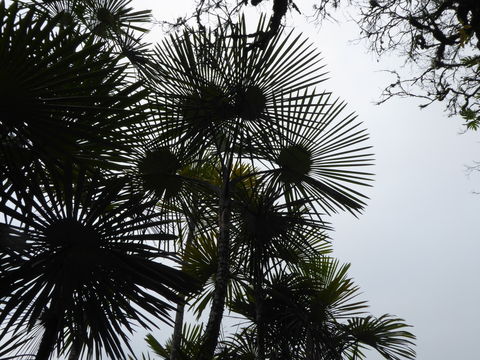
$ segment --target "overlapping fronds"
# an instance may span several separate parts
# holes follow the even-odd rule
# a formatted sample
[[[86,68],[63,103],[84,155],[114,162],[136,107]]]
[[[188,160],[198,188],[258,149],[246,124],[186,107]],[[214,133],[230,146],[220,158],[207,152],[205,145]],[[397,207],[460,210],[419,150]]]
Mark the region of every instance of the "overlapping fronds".
[[[5,216],[5,223],[2,227],[0,298],[6,299],[0,315],[3,330],[0,338],[13,329],[14,334],[29,331],[40,324],[44,330],[38,349],[38,358],[47,358],[54,349],[61,353],[71,341],[79,341],[89,355],[99,356],[103,351],[115,358],[125,358],[123,346],[128,346],[128,332],[132,332],[134,322],[147,328],[155,324],[155,318],[168,322],[172,301],[178,301],[178,293],[186,294],[195,287],[191,278],[175,269],[160,263],[158,259],[172,257],[158,249],[157,242],[172,240],[176,237],[156,230],[165,223],[159,214],[145,211],[153,205],[135,196],[124,199],[122,192],[125,182],[121,179],[104,180],[99,176],[90,177],[84,169],[66,168],[63,172],[55,169],[40,171],[37,165],[25,176],[23,184],[16,183],[14,193],[2,191],[0,210]]]

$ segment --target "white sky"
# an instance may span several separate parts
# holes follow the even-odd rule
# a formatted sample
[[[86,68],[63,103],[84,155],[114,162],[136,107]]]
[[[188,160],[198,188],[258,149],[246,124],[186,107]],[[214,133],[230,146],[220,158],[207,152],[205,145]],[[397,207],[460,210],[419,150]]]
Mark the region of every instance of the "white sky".
[[[315,27],[302,16],[289,16],[287,24],[308,36],[322,53],[330,78],[323,86],[349,103],[349,109],[356,112],[369,130],[376,160],[373,171],[376,175],[373,188],[368,193],[371,199],[365,213],[357,219],[347,215],[335,216],[331,221],[336,230],[332,235],[335,256],[342,261],[353,263],[350,273],[371,305],[371,312],[375,315],[390,313],[401,317],[414,326],[413,331],[417,338],[418,359],[452,360],[457,359],[473,359],[478,356],[477,339],[480,332],[479,281],[480,268],[477,218],[480,213],[480,195],[471,194],[475,190],[480,191],[480,175],[465,176],[465,166],[479,159],[479,133],[461,134],[461,119],[446,117],[442,105],[435,104],[421,111],[413,99],[395,99],[380,107],[372,103],[378,98],[382,88],[393,80],[379,70],[398,67],[402,64],[395,56],[378,63],[373,55],[367,53],[365,44],[355,45],[348,43],[359,35],[355,25],[343,22],[339,24],[325,23],[321,29]],[[135,0],[134,5],[140,9],[151,8],[158,20],[172,20],[191,11],[193,7],[193,0],[179,0],[164,2],[156,0]],[[305,14],[311,9],[306,1],[296,1]],[[140,337],[134,344],[137,349],[146,349]],[[151,38],[161,38],[161,30],[155,29]],[[370,353],[368,360],[382,359],[378,354]],[[155,333],[162,337],[169,332],[166,328]],[[266,3],[265,9],[269,10],[271,1]]]

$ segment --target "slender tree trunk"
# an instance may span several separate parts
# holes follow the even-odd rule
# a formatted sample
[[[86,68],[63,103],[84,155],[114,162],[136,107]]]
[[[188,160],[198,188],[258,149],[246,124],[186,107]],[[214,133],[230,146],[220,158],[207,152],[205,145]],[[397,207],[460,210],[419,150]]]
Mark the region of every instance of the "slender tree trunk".
[[[68,360],[78,360],[80,357],[81,352],[82,348],[82,341],[81,341],[77,338],[78,339],[74,339],[72,345],[69,356],[68,355]]]
[[[42,337],[35,359],[36,360],[48,360],[52,353],[55,345],[57,332],[59,325],[59,311],[58,304],[61,300],[56,297],[54,291],[54,296],[49,308],[46,312],[45,317],[46,317],[44,325],[45,330]]]
[[[179,360],[181,351],[181,342],[183,334],[183,324],[185,307],[184,303],[178,303],[176,310],[174,330],[172,338],[172,349],[171,353],[170,360]],[[185,300],[185,296],[179,296],[183,302]]]
[[[48,322],[44,325],[45,327],[45,331],[42,337],[37,354],[36,355],[35,360],[48,360],[51,354],[54,347],[56,331],[56,322]]]
[[[229,191],[229,182],[224,173],[224,179],[219,202],[219,234],[217,242],[218,262],[216,276],[215,287],[208,321],[203,338],[203,342],[196,360],[212,360],[218,340],[225,305],[225,301],[229,277],[230,235],[230,227],[231,209]]]
[[[183,335],[183,329],[185,306],[185,296],[180,295],[181,302],[177,304],[174,329],[172,337],[172,349],[171,353],[170,360],[179,360],[181,351],[181,342]],[[194,226],[193,221],[189,220],[188,223],[188,233],[184,248],[184,250],[190,246],[193,240],[195,227]],[[184,264],[182,264],[182,270],[184,270]]]
[[[263,293],[261,286],[261,284],[257,283],[254,286],[254,293],[256,317],[256,322],[257,332],[256,337],[257,355],[256,360],[265,360],[265,331],[263,311],[264,308]]]
[[[255,249],[256,253],[254,257],[254,269],[253,284],[255,307],[255,320],[257,329],[256,338],[257,355],[256,358],[258,360],[265,360],[265,337],[264,314],[264,305],[263,282],[263,273],[261,263],[261,249],[256,244]]]

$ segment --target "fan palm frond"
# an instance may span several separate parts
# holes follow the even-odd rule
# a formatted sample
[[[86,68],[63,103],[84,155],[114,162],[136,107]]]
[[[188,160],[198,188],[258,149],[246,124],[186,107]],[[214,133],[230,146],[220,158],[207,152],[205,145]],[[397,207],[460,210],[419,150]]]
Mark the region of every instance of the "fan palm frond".
[[[238,144],[240,139],[247,139],[257,133],[264,134],[267,129],[270,134],[279,130],[279,114],[276,110],[279,95],[283,94],[282,100],[287,100],[287,95],[321,81],[324,74],[317,71],[323,66],[317,65],[319,55],[299,37],[290,34],[285,37],[278,35],[268,45],[265,49],[255,48],[249,52],[247,46],[249,41],[243,21],[238,27],[232,27],[229,33],[221,34],[206,32],[193,34],[187,33],[173,37],[157,47],[154,59],[157,72],[152,78],[147,80],[166,109],[162,115],[171,119],[166,130],[179,134],[188,139],[194,139],[199,144],[220,144],[225,137]],[[240,137],[234,140],[230,138],[236,133]],[[283,101],[282,106],[288,107],[290,103]],[[264,21],[258,27],[265,26]]]
[[[184,324],[182,334],[180,349],[179,359],[184,360],[193,360],[199,349],[203,325],[199,324],[194,325],[190,324]],[[172,340],[168,339],[163,346],[152,334],[148,334],[145,340],[154,353],[164,359],[168,360],[170,357],[172,346]]]
[[[150,23],[152,19],[150,10],[141,10],[135,11],[131,5],[132,0],[85,0],[86,10],[84,15],[86,23],[93,33],[100,36],[107,37],[124,32],[129,29],[141,32],[146,32],[149,30],[143,26]]]
[[[144,26],[150,24],[152,19],[150,10],[143,10],[135,11],[131,5],[132,0],[88,0],[84,1],[78,0],[40,0],[26,1],[21,1],[23,6],[34,8],[36,12],[47,15],[52,18],[57,18],[60,25],[81,24],[84,30],[87,29],[96,35],[105,38],[114,39],[115,36],[130,30],[145,32],[149,30]]]
[[[148,81],[163,107],[160,116],[171,119],[162,129],[165,133],[191,140],[199,147],[212,146],[219,151],[235,151],[242,158],[266,161],[265,165],[272,169],[273,179],[280,183],[289,199],[293,201],[309,197],[312,204],[319,204],[323,213],[330,213],[339,209],[357,212],[364,208],[363,196],[357,188],[369,184],[371,174],[355,169],[370,165],[372,155],[366,152],[370,146],[364,144],[369,137],[353,115],[341,116],[345,103],[331,99],[330,93],[314,90],[324,79],[319,53],[300,36],[277,34],[263,47],[247,47],[251,40],[243,22],[224,33],[204,32],[173,37],[157,48],[153,61],[156,72]],[[265,23],[261,21],[258,28],[260,34]]]
[[[255,334],[252,330],[247,328],[248,329],[243,329],[238,333],[221,342],[219,346],[219,350],[216,355],[216,359],[221,360],[253,360],[257,359],[257,349],[255,341]]]
[[[174,236],[154,231],[155,227],[164,223],[157,213],[145,212],[151,205],[134,196],[123,200],[124,181],[120,179],[105,180],[98,176],[90,178],[82,168],[75,170],[67,166],[64,172],[52,169],[47,172],[30,171],[22,184],[16,184],[16,192],[0,204],[0,211],[12,220],[2,226],[8,231],[7,242],[2,241],[1,257],[5,260],[0,277],[0,296],[5,302],[0,315],[0,322],[4,328],[0,336],[4,337],[9,330],[15,333],[34,328],[40,322],[45,330],[40,341],[37,359],[47,359],[54,349],[61,353],[72,339],[79,339],[89,355],[99,356],[103,350],[111,357],[125,359],[123,345],[129,349],[127,332],[132,332],[134,321],[147,329],[154,324],[154,319],[146,314],[169,322],[168,311],[173,309],[170,301],[179,301],[178,293],[186,294],[195,287],[190,277],[158,261],[172,256],[159,250],[155,242],[173,240]]]
[[[349,358],[354,359],[360,359],[365,358],[360,350],[366,346],[376,349],[385,359],[397,360],[406,359],[415,359],[415,352],[413,349],[415,336],[407,330],[410,326],[405,324],[403,320],[387,314],[377,318],[370,316],[359,318],[355,318],[349,319],[346,330],[351,336],[353,344],[347,351]]]
[[[346,104],[337,100],[332,100],[330,94],[320,94],[305,102],[299,94],[297,107],[279,110],[286,112],[285,117],[301,117],[305,120],[301,123],[294,124],[284,123],[285,131],[283,135],[273,138],[270,143],[274,145],[263,150],[262,157],[271,160],[274,179],[280,183],[287,199],[291,201],[308,198],[313,207],[316,204],[320,205],[322,211],[328,214],[339,209],[357,212],[363,209],[365,196],[358,191],[358,187],[370,185],[372,174],[360,169],[371,165],[373,154],[366,152],[371,146],[365,145],[368,135],[354,115],[350,114],[345,116],[341,114],[345,108]]]
[[[370,316],[358,316],[366,312],[367,305],[365,301],[355,301],[359,289],[347,276],[348,265],[340,265],[338,261],[327,257],[315,257],[303,264],[291,266],[292,269],[276,270],[276,275],[271,281],[266,283],[263,316],[267,357],[285,359],[289,358],[325,360],[358,359],[364,358],[362,350],[368,347],[377,350],[385,359],[414,359],[415,353],[412,348],[415,337],[405,329],[409,328],[402,320],[389,315],[384,315],[378,318]],[[249,342],[252,348],[249,356],[256,353],[256,334],[259,330],[256,320],[255,298],[251,289],[245,296],[239,297],[230,303],[231,309],[250,320],[251,324],[245,328],[251,333],[240,343]],[[242,337],[245,331],[234,337]]]
[[[131,177],[133,182],[133,186],[145,194],[150,194],[157,199],[167,201],[173,198],[178,198],[185,194],[185,182],[182,173],[193,173],[194,164],[199,160],[188,148],[175,141],[157,141],[157,139],[153,139],[132,149],[128,155],[130,161],[126,170]]]
[[[80,22],[81,15],[85,10],[85,4],[83,1],[75,0],[32,0],[30,1],[26,0],[21,0],[20,3],[26,8],[33,8],[35,12],[46,16],[50,18],[54,18],[58,21],[59,25],[66,26],[71,26]]]
[[[3,150],[6,143],[15,143],[17,147],[30,149],[43,159],[54,160],[68,155],[78,158],[82,158],[98,164],[106,157],[115,158],[115,149],[126,147],[124,141],[129,139],[125,133],[121,134],[118,130],[135,122],[141,122],[145,115],[141,106],[134,107],[144,95],[138,83],[129,84],[125,81],[124,66],[118,65],[118,60],[100,51],[102,44],[94,43],[86,35],[75,35],[74,25],[57,28],[55,19],[49,19],[45,16],[35,17],[32,8],[26,12],[20,11],[16,3],[7,8],[3,0],[0,4],[0,35],[2,42],[0,49],[0,93],[1,103],[0,134]],[[11,159],[10,154],[5,154],[5,159]]]
[[[320,240],[326,240],[326,235],[322,232],[329,227],[319,220],[314,220],[306,207],[306,201],[299,201],[287,204],[283,203],[283,194],[277,189],[264,185],[257,181],[255,185],[251,186],[245,191],[237,191],[233,200],[233,223],[237,229],[234,238],[235,253],[241,255],[234,262],[243,263],[248,269],[256,260],[266,272],[268,267],[275,260],[293,260],[296,254],[302,254],[306,256],[320,250]],[[308,234],[312,236],[315,232],[317,237],[316,248],[310,247],[311,243]]]

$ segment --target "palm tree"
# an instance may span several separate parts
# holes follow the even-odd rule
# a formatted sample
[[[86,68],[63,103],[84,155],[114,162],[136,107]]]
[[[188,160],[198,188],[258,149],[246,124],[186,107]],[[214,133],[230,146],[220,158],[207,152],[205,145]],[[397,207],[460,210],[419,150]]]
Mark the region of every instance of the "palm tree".
[[[38,14],[52,18],[56,18],[59,23],[63,25],[70,25],[74,24],[78,26],[82,33],[88,32],[104,39],[115,41],[121,34],[132,34],[132,30],[136,32],[144,33],[148,31],[146,27],[152,20],[150,10],[145,10],[135,11],[131,6],[131,0],[59,0],[49,1],[39,0],[25,1],[21,0],[22,5],[33,9]]]
[[[172,257],[167,253],[159,250],[152,242],[172,240],[176,237],[160,231],[165,222],[158,213],[149,211],[153,204],[125,193],[123,179],[105,179],[99,174],[90,176],[83,168],[45,169],[38,163],[23,175],[24,182],[15,181],[14,190],[0,210],[6,217],[7,239],[16,240],[17,247],[2,247],[3,264],[0,279],[0,297],[5,300],[0,317],[0,322],[4,328],[1,337],[13,328],[13,333],[32,329],[40,322],[44,329],[36,356],[36,360],[47,360],[55,348],[59,352],[65,352],[65,345],[78,342],[87,349],[87,353],[100,356],[102,349],[111,357],[125,359],[122,343],[128,347],[128,338],[124,330],[133,331],[132,321],[148,328],[153,322],[145,313],[168,321],[168,310],[174,308],[165,300],[178,301],[177,292],[185,294],[193,289],[190,278],[182,272],[162,264],[156,259]],[[153,291],[166,300],[153,295],[148,291]],[[23,246],[18,248],[20,239]]]
[[[322,205],[324,210],[339,208],[358,213],[363,207],[361,196],[353,187],[366,184],[368,174],[353,170],[352,166],[368,165],[369,155],[362,152],[368,147],[361,144],[367,137],[352,117],[337,118],[343,106],[329,100],[330,96],[324,93],[316,94],[314,86],[323,81],[322,66],[318,65],[319,54],[300,37],[277,35],[264,47],[249,48],[250,41],[244,22],[225,33],[203,32],[173,36],[156,49],[154,59],[149,63],[150,77],[145,80],[158,101],[158,118],[166,121],[157,121],[158,133],[165,137],[176,137],[197,151],[204,149],[215,155],[219,164],[221,182],[216,188],[218,207],[217,270],[215,276],[215,289],[199,359],[210,360],[215,351],[227,293],[232,246],[231,241],[233,188],[232,171],[234,164],[244,161],[265,165],[266,169],[249,175],[271,183],[280,190],[288,205],[293,206],[300,196],[308,195],[309,203]],[[317,146],[314,139],[321,135],[324,142]],[[265,25],[263,19],[258,27],[261,32]]]
[[[252,322],[234,340],[246,346],[242,354],[259,360],[292,357],[319,359],[361,356],[362,343],[376,348],[386,357],[412,357],[411,336],[399,319],[356,317],[349,310],[363,310],[363,302],[342,306],[356,290],[345,278],[344,268],[336,275],[336,263],[328,258],[325,215],[342,209],[358,215],[366,202],[358,187],[368,185],[371,175],[361,169],[370,164],[366,133],[353,115],[340,115],[346,105],[316,88],[325,78],[318,52],[300,36],[278,34],[256,47],[268,25],[262,18],[253,37],[248,34],[244,20],[228,28],[174,35],[150,52],[140,40],[151,12],[132,10],[129,0],[39,0],[16,3],[8,8],[0,0],[0,88],[3,113],[0,122],[0,158],[7,166],[0,168],[0,211],[5,215],[0,234],[0,338],[9,350],[25,345],[36,350],[36,360],[46,360],[55,352],[77,359],[82,354],[99,357],[103,350],[111,357],[124,359],[133,322],[147,328],[158,321],[170,322],[168,313],[177,303],[174,335],[171,344],[160,348],[149,338],[163,358],[230,359],[236,342],[218,342],[222,319],[226,305]],[[207,326],[185,327],[182,318],[187,300],[199,314],[211,303]],[[181,261],[176,268],[161,264],[161,260]],[[323,299],[329,288],[337,298]],[[336,316],[344,310],[345,322]]]
[[[113,358],[125,358],[125,346],[129,349],[127,332],[132,332],[134,322],[146,328],[155,323],[145,313],[168,322],[172,302],[181,302],[180,294],[184,295],[195,287],[191,279],[178,270],[161,264],[158,259],[167,258],[176,260],[173,255],[161,250],[158,244],[177,237],[165,233],[166,217],[155,208],[155,201],[128,191],[127,179],[119,175],[129,149],[134,143],[130,135],[142,128],[148,114],[139,101],[145,98],[145,91],[140,89],[140,83],[129,81],[126,65],[120,63],[120,57],[110,55],[111,46],[94,35],[83,34],[75,21],[64,21],[63,13],[52,16],[41,7],[21,8],[17,2],[8,7],[0,1],[1,71],[2,116],[0,120],[0,157],[3,161],[0,184],[0,211],[3,215],[1,246],[0,340],[10,344],[9,335],[18,340],[11,349],[24,345],[36,351],[35,359],[48,359],[54,352],[63,353],[70,351],[70,358],[75,358],[81,351],[99,357],[103,351]]]
[[[224,349],[219,358],[232,359],[258,359],[259,349],[255,342],[256,334],[261,330],[265,331],[266,359],[303,359],[308,360],[361,359],[365,357],[361,350],[367,347],[375,349],[387,359],[412,359],[416,356],[412,348],[414,336],[407,330],[408,326],[400,319],[387,315],[375,318],[370,315],[364,316],[367,306],[365,301],[355,301],[358,294],[358,288],[347,275],[348,265],[340,265],[338,261],[326,256],[317,255],[288,268],[277,268],[267,281],[263,323],[259,324],[256,320],[255,302],[253,294],[238,299],[232,303],[233,310],[241,314],[251,321],[251,324],[224,343]]]
[[[347,275],[350,264],[341,265],[337,260],[325,255],[329,248],[323,245],[323,251],[308,255],[295,262],[284,262],[270,269],[263,283],[263,309],[262,320],[258,322],[258,305],[253,283],[238,292],[227,303],[230,311],[239,316],[239,330],[218,344],[214,358],[218,360],[255,360],[262,357],[268,359],[326,360],[365,359],[364,349],[374,349],[387,359],[415,359],[415,353],[412,348],[415,337],[408,330],[409,326],[405,324],[403,320],[387,314],[376,318],[366,313],[367,303],[356,299],[359,295],[359,289]],[[201,346],[201,326],[187,326],[184,330],[179,359],[186,360],[194,359]],[[171,339],[164,346],[150,334],[146,340],[154,353],[164,359],[171,359]],[[216,270],[203,249],[202,254],[195,257],[197,261],[196,270],[207,269],[210,263],[210,272]],[[259,348],[258,334],[261,330],[263,334],[264,349]],[[205,247],[214,254],[213,243]]]
[[[35,9],[21,9],[15,1],[8,9],[2,0],[0,6],[0,23],[2,46],[0,52],[0,95],[2,102],[0,124],[0,159],[17,165],[23,156],[27,165],[30,158],[40,158],[47,162],[53,162],[62,157],[67,156],[92,166],[105,165],[108,158],[110,167],[114,166],[113,161],[119,161],[116,154],[122,149],[128,149],[128,138],[119,133],[118,129],[129,127],[132,123],[140,123],[145,117],[144,108],[138,103],[145,95],[138,82],[131,82],[126,79],[126,66],[119,63],[119,58],[111,56],[108,51],[101,51],[107,44],[95,41],[90,35],[78,34],[76,24],[58,26],[58,17],[52,18],[37,14]]]
[[[265,334],[264,317],[265,305],[264,282],[269,273],[281,263],[293,263],[299,260],[294,255],[305,256],[312,254],[322,254],[321,250],[325,237],[321,232],[326,228],[322,222],[312,220],[306,210],[305,205],[309,201],[298,201],[294,203],[282,204],[279,199],[284,193],[272,188],[262,189],[262,186],[258,185],[251,190],[242,192],[234,200],[234,210],[237,214],[238,219],[234,226],[239,230],[233,241],[238,244],[235,252],[237,256],[236,262],[240,263],[253,292],[255,311],[257,359],[261,360],[265,359]],[[312,234],[317,243],[312,243]]]

